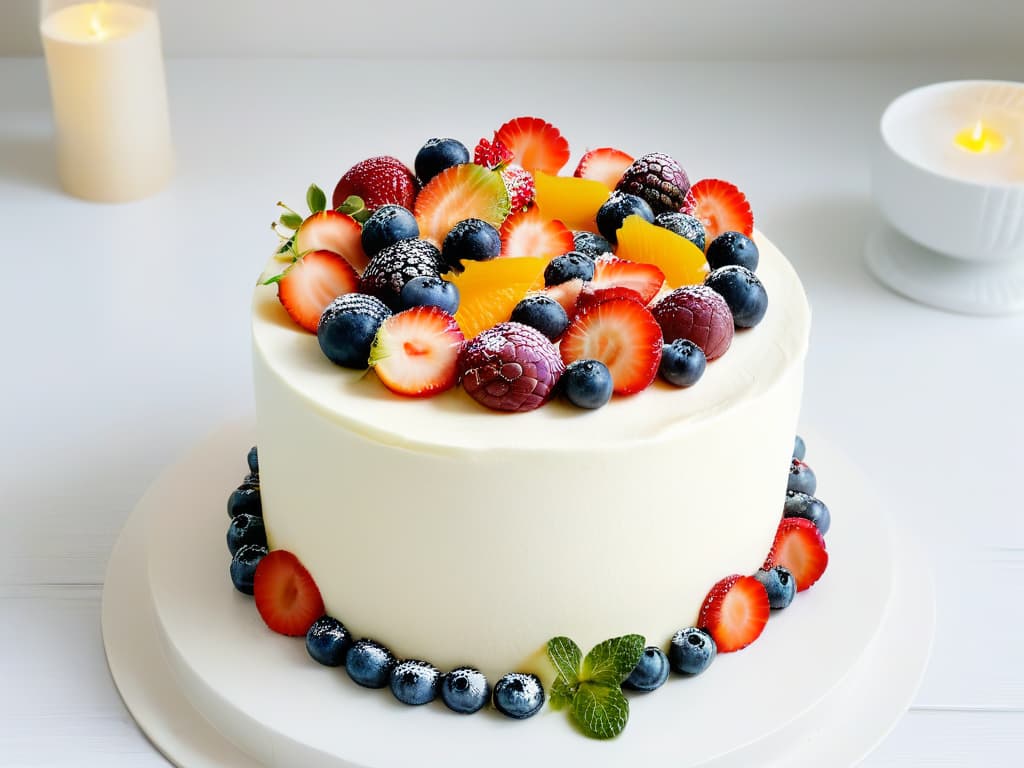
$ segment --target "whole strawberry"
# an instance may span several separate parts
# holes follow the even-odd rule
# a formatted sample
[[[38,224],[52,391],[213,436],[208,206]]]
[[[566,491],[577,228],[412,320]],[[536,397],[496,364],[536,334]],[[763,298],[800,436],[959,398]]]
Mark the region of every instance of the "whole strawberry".
[[[549,398],[565,367],[557,349],[539,330],[516,322],[506,322],[484,331],[464,345],[458,360],[458,371],[464,388],[469,395],[482,404],[495,410],[523,412],[538,408]]]
[[[412,211],[418,190],[417,182],[411,170],[395,157],[389,156],[377,156],[361,161],[345,172],[335,187],[332,198],[332,207],[339,208],[349,196],[357,196],[362,199],[365,207],[370,212],[385,204],[396,204]]]
[[[708,361],[718,358],[728,350],[734,335],[734,321],[728,305],[720,295],[704,285],[680,287],[660,299],[650,310],[661,327],[666,345],[678,339],[688,339],[701,348]]]
[[[616,190],[639,196],[649,204],[655,214],[666,212],[678,212],[684,204],[690,184],[687,174],[676,160],[664,153],[648,153],[635,160],[626,170],[616,186]]]

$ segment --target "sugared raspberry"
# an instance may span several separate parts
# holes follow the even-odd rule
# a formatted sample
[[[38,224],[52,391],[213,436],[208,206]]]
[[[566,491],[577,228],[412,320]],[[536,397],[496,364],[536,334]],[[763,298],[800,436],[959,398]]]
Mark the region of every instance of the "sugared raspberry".
[[[538,408],[548,399],[564,369],[564,365],[557,349],[540,331],[520,323],[506,322],[484,331],[464,345],[458,360],[458,369],[462,384],[468,394],[483,405],[496,410],[523,412]]]
[[[500,170],[509,199],[511,212],[526,210],[536,197],[536,188],[533,175],[519,165],[509,165]]]
[[[625,172],[617,185],[616,190],[636,195],[648,202],[655,214],[672,211],[677,212],[683,207],[690,184],[687,174],[676,160],[664,153],[648,153],[635,160]]]
[[[686,286],[675,290],[657,302],[650,310],[662,329],[665,342],[669,344],[677,339],[688,339],[702,348],[708,361],[718,358],[728,350],[734,334],[734,321],[728,305],[720,295],[705,286]]]

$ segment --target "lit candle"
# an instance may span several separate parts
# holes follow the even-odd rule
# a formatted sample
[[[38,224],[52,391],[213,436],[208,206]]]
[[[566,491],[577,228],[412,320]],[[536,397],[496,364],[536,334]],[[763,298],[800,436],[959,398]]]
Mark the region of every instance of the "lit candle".
[[[964,150],[974,153],[986,153],[998,151],[1004,146],[1004,140],[1001,134],[990,126],[986,126],[981,120],[977,120],[973,126],[965,129],[956,135],[955,143]]]
[[[142,198],[158,191],[172,175],[172,151],[158,19],[151,5],[101,1],[93,3],[50,3],[43,13],[41,29],[50,84],[57,138],[58,169],[62,185],[71,194],[90,200],[117,202]]]

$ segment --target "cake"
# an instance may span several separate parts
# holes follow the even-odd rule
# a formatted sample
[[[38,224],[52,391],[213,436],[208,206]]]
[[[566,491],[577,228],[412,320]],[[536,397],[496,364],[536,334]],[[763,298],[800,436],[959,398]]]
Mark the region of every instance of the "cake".
[[[453,139],[432,139],[419,151],[414,172],[389,155],[363,161],[341,178],[330,209],[318,187],[309,191],[310,216],[286,209],[284,240],[253,293],[252,330],[258,449],[251,457],[252,475],[230,496],[232,573],[241,592],[252,592],[269,627],[302,636],[318,662],[344,666],[362,684],[352,653],[357,638],[373,638],[367,649],[391,654],[379,682],[410,704],[433,699],[453,675],[482,674],[499,710],[520,718],[548,695],[570,702],[587,674],[563,662],[591,647],[628,660],[622,679],[646,691],[662,683],[670,662],[679,672],[700,673],[685,644],[692,629],[720,652],[737,650],[757,638],[772,607],[788,604],[774,578],[805,590],[822,574],[827,510],[814,496],[813,475],[795,442],[809,332],[810,312],[800,280],[782,253],[754,227],[748,203],[735,186],[711,178],[692,185],[677,162],[658,152],[635,158],[607,147],[584,154],[574,177],[556,176],[570,155],[556,128],[536,118],[516,118],[470,150]],[[507,702],[531,694],[527,711]]]

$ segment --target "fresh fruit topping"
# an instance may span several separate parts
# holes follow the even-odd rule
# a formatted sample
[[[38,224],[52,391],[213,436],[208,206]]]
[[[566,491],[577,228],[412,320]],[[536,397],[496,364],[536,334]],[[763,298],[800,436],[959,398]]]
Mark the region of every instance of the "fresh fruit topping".
[[[787,490],[804,493],[813,496],[816,491],[816,477],[814,472],[810,466],[804,461],[794,458],[791,462],[788,479]]]
[[[611,193],[607,187],[600,182],[582,178],[556,176],[540,172],[535,174],[536,194],[536,204],[544,218],[559,220],[571,229],[584,230],[593,230],[597,228],[596,213],[609,197]]]
[[[393,315],[382,323],[371,347],[369,363],[386,387],[395,393],[415,397],[430,396],[450,388],[456,384],[456,362],[465,337],[452,316],[435,306],[420,306]]]
[[[257,544],[249,544],[241,547],[235,552],[230,564],[230,576],[235,589],[244,594],[252,595],[254,590],[254,575],[259,564],[268,553],[266,546]]]
[[[594,273],[590,287],[596,289],[621,287],[635,291],[640,297],[641,303],[646,305],[659,293],[665,281],[665,275],[659,267],[650,263],[640,263],[610,256],[605,256],[596,260]]]
[[[700,380],[706,368],[706,360],[703,350],[693,342],[687,339],[677,339],[668,344],[664,345],[659,371],[662,377],[671,384],[678,387],[690,387]]]
[[[753,575],[765,588],[771,609],[780,610],[790,606],[796,594],[796,582],[791,573],[785,568],[780,565],[766,570],[762,569]]]
[[[546,264],[545,258],[525,258],[497,259],[491,261],[466,263],[464,272],[450,277],[460,292],[460,307],[455,317],[466,338],[471,338],[483,331],[509,319],[512,311],[516,305],[531,289],[542,287],[542,274]]]
[[[816,497],[805,493],[788,490],[786,496],[783,513],[784,518],[797,517],[809,520],[816,526],[823,536],[829,531],[831,520],[830,512],[826,504]]]
[[[509,200],[501,174],[478,165],[467,163],[448,168],[438,174],[425,186],[416,199],[414,212],[420,226],[421,236],[440,246],[452,228],[460,221],[472,218],[484,220],[496,228],[501,226],[509,212]]]
[[[751,328],[759,324],[764,317],[768,307],[768,297],[763,285],[753,271],[741,266],[732,265],[714,269],[705,280],[705,284],[724,298],[730,309],[736,329]]]
[[[257,475],[259,472],[258,453],[257,446],[252,446],[247,455],[247,463],[251,473]]]
[[[613,245],[617,243],[617,233],[627,217],[635,215],[648,222],[653,222],[654,214],[649,204],[638,196],[619,192],[613,192],[606,202],[598,209],[596,216],[596,222],[599,232]]]
[[[756,579],[750,576],[732,575],[718,582],[711,590],[705,599],[700,612],[698,624],[706,629],[713,638],[718,652],[725,653],[736,651],[746,647],[759,637],[769,618],[770,606],[765,587]]]
[[[612,253],[613,247],[611,243],[601,235],[591,231],[574,231],[573,236],[574,244],[572,249],[587,255],[596,258],[607,253]]]
[[[271,630],[289,636],[304,636],[315,621],[324,614],[324,604],[319,590],[309,573],[294,554],[285,550],[274,550],[264,557],[257,568],[254,577],[254,593],[256,606],[263,620]]]
[[[494,139],[505,145],[513,154],[517,164],[532,172],[540,171],[551,174],[557,174],[569,159],[570,152],[568,143],[555,126],[541,119],[533,117],[517,117],[505,123],[495,132]]]
[[[494,410],[522,412],[536,409],[550,397],[564,368],[556,347],[539,330],[519,323],[507,322],[484,331],[464,345],[458,360],[459,377],[466,392],[481,404]]]
[[[389,649],[381,644],[369,639],[360,639],[353,644],[346,654],[346,670],[352,680],[363,687],[372,688],[382,688],[388,684],[391,671],[396,664],[396,659]]]
[[[404,310],[420,306],[432,306],[437,307],[449,314],[454,316],[459,306],[459,295],[458,290],[452,283],[435,276],[420,276],[412,279],[403,286],[400,295],[400,301]]]
[[[703,252],[691,242],[668,229],[651,223],[638,216],[633,215],[626,218],[617,233],[618,239],[617,257],[635,262],[656,265],[663,273],[668,286],[674,288],[703,282],[707,274],[707,264]]]
[[[713,269],[731,265],[736,265],[747,268],[752,272],[756,271],[759,261],[759,250],[755,242],[749,237],[741,232],[727,231],[715,238],[707,247],[707,258],[709,266]]]
[[[594,280],[595,268],[594,259],[576,251],[570,251],[562,255],[557,256],[549,262],[544,271],[544,281],[546,287],[550,287],[578,279],[584,281]]]
[[[363,250],[368,257],[372,258],[384,248],[401,240],[419,237],[418,223],[412,213],[407,209],[401,206],[393,204],[387,204],[377,208],[369,218],[362,225],[361,242]]]
[[[567,399],[575,406],[587,409],[596,409],[602,407],[610,400],[613,393],[613,378],[608,368],[602,361],[590,359],[581,359],[568,364],[560,381],[560,389]]]
[[[543,293],[558,302],[566,312],[567,316],[570,320],[574,317],[577,310],[577,301],[584,287],[584,282],[580,277],[561,284],[547,287],[544,289]]]
[[[470,162],[470,156],[468,148],[458,140],[451,138],[431,138],[418,150],[414,163],[415,172],[421,184],[425,185],[439,173],[453,166]]]
[[[479,670],[469,667],[459,667],[448,672],[442,679],[440,685],[440,696],[444,704],[451,710],[460,714],[471,714],[477,712],[489,702],[491,695],[491,688],[486,678]]]
[[[632,165],[634,158],[620,150],[609,147],[603,147],[587,151],[580,160],[574,172],[575,177],[593,180],[601,183],[610,190],[614,189],[627,169]]]
[[[691,340],[704,351],[707,361],[714,361],[728,350],[734,334],[734,322],[729,307],[720,295],[706,286],[684,286],[673,291],[659,300],[651,309],[663,332],[667,344],[681,338]]]
[[[438,669],[428,662],[419,660],[403,660],[391,670],[389,682],[391,690],[396,699],[405,704],[413,706],[427,704],[436,698],[440,684],[441,675]]]
[[[276,282],[279,300],[290,317],[302,328],[316,334],[321,315],[332,300],[341,295],[355,291],[359,285],[359,276],[347,260],[332,251],[320,250],[306,253],[295,261],[281,274],[268,280],[266,284]]]
[[[227,510],[229,517],[233,518],[239,515],[246,514],[262,518],[262,510],[261,495],[259,487],[248,484],[243,484],[230,494],[227,503]]]
[[[601,287],[596,288],[589,284],[585,284],[578,296],[575,309],[578,312],[597,304],[614,299],[626,299],[636,302],[642,306],[646,306],[640,294],[635,290],[623,286]]]
[[[552,341],[558,339],[568,327],[569,319],[563,307],[554,299],[541,293],[527,296],[516,305],[511,314],[511,321],[520,323],[537,329]]]
[[[691,215],[678,212],[665,212],[655,215],[654,224],[670,231],[688,240],[703,253],[706,245],[706,235],[704,227],[700,220]]]
[[[585,359],[599,360],[606,365],[612,376],[615,395],[628,395],[641,391],[652,383],[657,373],[663,345],[661,330],[651,313],[639,303],[628,299],[616,298],[588,307],[577,314],[561,341],[561,355],[566,364]]]
[[[322,314],[317,330],[318,341],[323,354],[335,364],[354,369],[363,369],[367,367],[371,345],[382,322],[393,313],[378,297],[360,293],[349,293],[337,298],[329,304]]]
[[[670,666],[667,656],[659,647],[649,646],[644,651],[634,669],[622,684],[624,688],[637,691],[648,692],[655,690],[665,683],[669,676]]]
[[[497,138],[492,143],[485,138],[481,138],[474,150],[473,163],[492,169],[500,169],[506,167],[515,160],[515,154]]]
[[[351,196],[360,197],[367,210],[371,212],[382,205],[390,203],[398,204],[412,211],[417,195],[417,184],[413,173],[397,158],[390,156],[378,156],[369,158],[358,163],[345,172],[336,186],[332,196],[332,207],[338,209]]]
[[[690,676],[695,676],[700,674],[708,668],[717,655],[717,647],[714,638],[704,629],[690,627],[677,631],[671,638],[668,655],[669,661],[674,671],[678,673]]]
[[[800,435],[796,435],[794,441],[793,458],[803,460],[806,455],[806,447],[804,439]]]
[[[748,236],[753,235],[753,216],[750,205],[745,196],[734,184],[717,179],[702,179],[691,187],[681,211],[694,216],[704,225],[708,242],[712,242],[721,234],[728,231],[736,231]]]
[[[520,166],[515,164],[504,167],[499,171],[504,183],[509,200],[510,212],[525,211],[535,199],[537,193],[534,175]]]
[[[514,213],[506,219],[500,230],[502,242],[502,257],[542,257],[546,259],[572,251],[573,239],[571,231],[560,221],[545,219],[537,207],[527,211]]]
[[[359,273],[364,269],[369,260],[361,241],[362,230],[359,223],[351,216],[331,210],[326,210],[314,214],[305,219],[295,234],[292,251],[297,255],[320,250],[330,251],[341,256]]]
[[[448,233],[443,242],[442,251],[443,260],[453,272],[463,272],[463,261],[487,261],[500,256],[502,244],[500,234],[494,226],[480,219],[470,218],[458,222]]]
[[[649,204],[655,213],[679,211],[691,186],[687,174],[675,159],[666,154],[657,152],[646,154],[637,159],[627,168],[616,186],[616,190],[641,197]]]
[[[545,700],[545,694],[541,681],[536,675],[523,673],[510,673],[503,676],[494,687],[493,696],[493,702],[496,709],[503,714],[514,719],[525,719],[537,713],[542,707]]]
[[[827,568],[828,558],[824,540],[818,528],[809,520],[799,517],[784,518],[780,524],[768,556],[762,568],[770,569],[777,565],[781,565],[789,571],[796,581],[798,592],[808,589],[819,579]]]
[[[255,544],[266,546],[266,535],[262,518],[248,514],[241,514],[232,518],[227,534],[227,547],[232,556],[243,546],[250,544]]]
[[[305,640],[307,652],[312,659],[325,666],[336,667],[344,664],[347,653],[353,642],[351,634],[339,620],[326,615],[317,619],[307,631]]]
[[[406,239],[385,248],[373,258],[365,270],[359,283],[359,292],[379,298],[393,310],[401,309],[400,291],[408,281],[419,276],[439,276],[445,269],[440,252],[432,243],[421,239]]]

